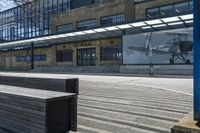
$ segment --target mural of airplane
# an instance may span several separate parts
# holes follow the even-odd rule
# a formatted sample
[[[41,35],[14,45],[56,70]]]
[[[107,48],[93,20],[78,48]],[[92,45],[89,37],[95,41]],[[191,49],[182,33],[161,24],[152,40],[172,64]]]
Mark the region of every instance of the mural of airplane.
[[[169,59],[169,63],[172,64],[174,64],[177,59],[178,61],[178,59],[187,64],[190,64],[191,62],[188,58],[188,53],[192,51],[192,41],[188,41],[187,39],[188,33],[181,32],[177,33],[172,33],[166,32],[167,37],[168,36],[172,36],[174,38],[171,40],[166,44],[161,45],[153,47],[149,46],[151,45],[152,34],[151,32],[148,36],[147,34],[145,45],[142,45],[146,47],[144,47],[132,46],[127,48],[129,49],[138,51],[146,53],[144,54],[150,56],[154,54],[171,54],[171,58]]]

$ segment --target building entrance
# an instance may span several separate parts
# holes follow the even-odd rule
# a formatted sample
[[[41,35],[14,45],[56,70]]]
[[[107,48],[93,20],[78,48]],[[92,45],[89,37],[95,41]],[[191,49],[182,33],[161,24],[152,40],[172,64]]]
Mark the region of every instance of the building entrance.
[[[91,48],[87,49],[78,49],[77,52],[77,65],[80,66],[95,66],[96,64],[96,48]]]

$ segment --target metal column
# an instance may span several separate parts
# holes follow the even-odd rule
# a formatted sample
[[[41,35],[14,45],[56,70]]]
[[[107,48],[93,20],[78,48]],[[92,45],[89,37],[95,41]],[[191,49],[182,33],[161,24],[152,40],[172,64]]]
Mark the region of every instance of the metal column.
[[[34,70],[34,44],[35,43],[31,42],[31,70]]]
[[[194,52],[194,120],[199,121],[200,121],[200,38],[199,29],[200,31],[199,26],[200,28],[199,23],[199,2],[200,4],[199,0],[194,0],[194,48],[193,46]]]

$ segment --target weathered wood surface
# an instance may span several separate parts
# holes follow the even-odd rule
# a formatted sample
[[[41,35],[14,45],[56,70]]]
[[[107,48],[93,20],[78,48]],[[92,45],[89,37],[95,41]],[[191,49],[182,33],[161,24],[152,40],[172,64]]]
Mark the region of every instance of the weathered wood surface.
[[[0,125],[3,129],[7,129],[7,132],[11,131],[15,133],[55,133],[66,132],[70,130],[70,123],[71,118],[70,114],[71,110],[70,108],[71,104],[71,100],[77,95],[70,93],[56,92],[54,91],[40,90],[28,88],[16,87],[12,86],[0,85]]]
[[[0,84],[5,85],[15,86],[31,88],[46,90],[49,90],[63,92],[75,93],[78,94],[79,92],[78,82],[79,82],[77,78],[66,78],[48,77],[32,77],[28,75],[8,76],[4,75],[0,75]]]
[[[74,93],[77,95],[79,94],[79,79],[77,78],[64,77],[54,76],[44,76],[46,75],[36,77],[30,74],[25,74],[19,75],[21,74],[9,75],[9,76],[6,74],[0,74],[0,84],[5,85],[15,86],[22,87],[38,89],[44,90],[48,90],[62,92]],[[77,96],[72,99],[69,101],[71,101],[70,104],[71,111],[70,112],[70,130],[73,131],[77,131]]]

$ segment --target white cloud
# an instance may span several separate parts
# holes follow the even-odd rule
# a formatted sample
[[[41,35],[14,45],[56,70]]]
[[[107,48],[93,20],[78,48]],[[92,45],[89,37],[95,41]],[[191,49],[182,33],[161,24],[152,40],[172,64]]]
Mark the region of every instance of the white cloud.
[[[14,2],[11,0],[0,0],[0,11],[3,11],[11,8],[15,6]]]

